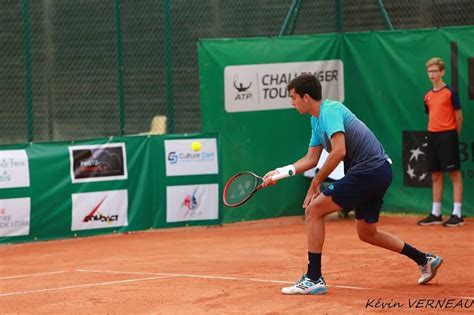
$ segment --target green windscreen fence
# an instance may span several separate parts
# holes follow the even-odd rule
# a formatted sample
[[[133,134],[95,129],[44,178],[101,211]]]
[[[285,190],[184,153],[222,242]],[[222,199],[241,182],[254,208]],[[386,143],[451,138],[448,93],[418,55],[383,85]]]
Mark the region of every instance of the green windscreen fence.
[[[218,142],[218,134],[204,134],[116,137],[67,142],[51,142],[0,146],[0,243],[9,243],[96,235],[135,231],[157,228],[197,225],[211,225],[221,223],[220,208],[220,182]],[[202,147],[194,150],[191,145],[193,141],[199,141]]]
[[[209,39],[199,41],[198,48],[200,66],[202,123],[204,132],[220,132],[222,156],[222,176],[224,181],[238,171],[250,170],[262,175],[269,170],[295,161],[306,153],[310,136],[310,117],[299,115],[291,106],[285,87],[291,78],[303,72],[313,72],[322,81],[323,97],[341,100],[374,131],[393,161],[394,180],[385,198],[384,210],[389,211],[427,213],[431,207],[431,194],[430,183],[423,180],[431,175],[422,173],[423,155],[410,156],[418,148],[423,151],[423,131],[428,126],[423,101],[424,94],[432,87],[426,73],[425,62],[434,55],[443,58],[447,66],[445,81],[458,90],[465,121],[460,139],[461,158],[464,186],[463,213],[467,215],[474,214],[474,147],[474,128],[471,122],[474,116],[474,47],[472,43],[474,27],[440,29],[283,37],[275,38]],[[301,205],[310,179],[298,176],[281,182],[277,186],[261,191],[239,211],[223,209],[224,222],[275,215],[302,213]],[[451,213],[453,200],[450,181],[446,177],[443,201],[443,213]]]

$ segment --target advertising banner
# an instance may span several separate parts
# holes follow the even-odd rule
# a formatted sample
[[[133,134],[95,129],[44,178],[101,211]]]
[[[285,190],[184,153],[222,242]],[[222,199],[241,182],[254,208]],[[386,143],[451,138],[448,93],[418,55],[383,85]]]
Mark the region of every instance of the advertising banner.
[[[127,190],[116,190],[114,191],[104,191],[72,194],[72,220],[71,231],[108,228],[113,227],[128,226],[128,194]]]
[[[30,198],[13,198],[11,199],[0,199],[0,236],[14,236],[29,235],[30,227],[30,206],[31,208]]]
[[[302,74],[309,73],[314,74],[324,84],[323,97],[343,101],[344,99],[344,77],[343,64],[341,60],[325,60],[320,61],[277,63],[254,65],[249,65],[227,66],[224,71],[225,89],[225,108],[227,112],[237,112],[262,110],[283,109],[291,108],[287,86],[292,79]]]
[[[201,184],[199,185],[191,185],[169,186],[167,188],[167,195],[166,222],[198,221],[196,220],[213,220],[218,219],[218,203],[218,184]]]
[[[111,144],[93,145],[73,146],[69,147],[70,157],[70,166],[71,178],[73,183],[78,183],[99,181],[120,180],[127,179],[127,163],[125,147],[125,143],[113,143]]]
[[[403,131],[403,152],[402,152],[404,176],[404,186],[421,187],[431,187],[432,183],[431,173],[429,167],[427,155],[428,145],[428,131]]]
[[[29,168],[28,157],[25,150],[6,150],[4,151],[0,151],[0,189],[6,188],[29,187],[30,183]]]
[[[168,176],[199,175],[200,174],[218,174],[218,167],[217,144],[216,139],[208,138],[203,138],[201,139],[166,140],[165,140],[166,172],[167,177]],[[193,150],[192,146],[193,142],[199,142],[200,144],[199,148]]]

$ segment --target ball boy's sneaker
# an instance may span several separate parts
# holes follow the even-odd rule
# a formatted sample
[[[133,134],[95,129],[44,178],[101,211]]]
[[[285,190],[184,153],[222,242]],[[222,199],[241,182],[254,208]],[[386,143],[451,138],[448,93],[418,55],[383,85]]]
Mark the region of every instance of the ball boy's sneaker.
[[[442,216],[436,216],[430,213],[427,217],[417,222],[417,224],[422,226],[431,225],[437,225],[442,224]]]
[[[298,282],[291,286],[283,288],[281,290],[283,294],[292,295],[300,294],[304,295],[308,295],[313,294],[311,295],[323,294],[327,293],[327,287],[325,282],[322,276],[316,281],[309,278],[304,274]]]
[[[458,217],[457,215],[451,215],[450,218],[443,223],[443,226],[448,227],[455,227],[464,225],[464,221],[462,217]]]
[[[443,261],[442,257],[433,255],[434,254],[428,253],[426,255],[426,260],[424,265],[419,265],[420,273],[421,271],[421,276],[418,281],[418,284],[425,284],[432,280],[435,276],[439,267],[440,267]]]

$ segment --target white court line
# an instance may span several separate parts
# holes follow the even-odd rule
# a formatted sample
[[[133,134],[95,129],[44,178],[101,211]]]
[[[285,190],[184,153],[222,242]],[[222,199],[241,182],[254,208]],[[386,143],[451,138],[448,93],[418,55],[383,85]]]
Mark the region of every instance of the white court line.
[[[54,272],[39,273],[33,274],[18,275],[14,276],[0,277],[0,280],[8,279],[21,278],[36,276],[40,276],[47,275],[57,274],[69,272],[70,271],[56,271]]]
[[[71,289],[89,287],[94,286],[98,286],[115,284],[119,284],[135,282],[143,281],[160,279],[172,277],[173,276],[158,276],[156,277],[142,278],[114,281],[94,283],[79,285],[67,286],[63,287],[51,288],[24,291],[5,293],[0,293],[0,297],[29,294],[32,293],[36,293],[52,291],[57,291]]]
[[[0,293],[0,297],[16,295],[21,295],[35,293],[64,290],[78,288],[106,285],[127,283],[176,277],[198,278],[205,279],[230,280],[237,281],[246,281],[270,283],[275,283],[290,284],[295,283],[289,281],[273,280],[253,278],[247,278],[224,276],[195,275],[189,274],[165,273],[137,272],[118,271],[106,270],[99,270],[77,269],[76,272],[93,273],[124,274],[135,275],[155,275],[155,277],[130,279],[126,280],[113,281],[87,284],[61,287],[55,288],[50,288],[17,292],[4,293]],[[331,287],[356,290],[377,291],[404,294],[423,294],[420,292],[406,292],[391,290],[350,286],[336,285],[327,285]],[[455,298],[474,300],[474,297],[451,296]],[[49,273],[47,274],[62,273],[67,271],[58,271],[60,272]]]
[[[163,273],[137,272],[116,271],[106,270],[93,270],[79,269],[75,271],[82,272],[102,273],[119,274],[149,275],[160,275],[174,277],[200,278],[205,279],[231,280],[242,281],[263,282],[268,283],[273,283],[292,284],[295,282],[277,280],[273,280],[253,278],[246,278],[223,276],[215,276],[197,275],[185,274]],[[350,286],[338,285],[326,285],[329,287],[357,290],[376,291],[404,294],[426,294],[421,292],[416,292],[418,293],[400,291],[384,289],[370,288]],[[465,299],[474,300],[474,297],[469,297],[453,296],[451,297]]]

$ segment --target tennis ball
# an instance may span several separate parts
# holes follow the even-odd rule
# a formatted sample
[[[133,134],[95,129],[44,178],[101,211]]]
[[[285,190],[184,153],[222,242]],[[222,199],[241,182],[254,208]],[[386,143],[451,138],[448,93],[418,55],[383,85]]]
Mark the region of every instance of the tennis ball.
[[[201,149],[201,143],[198,141],[194,141],[193,143],[192,141],[191,147],[193,151],[200,151]]]

